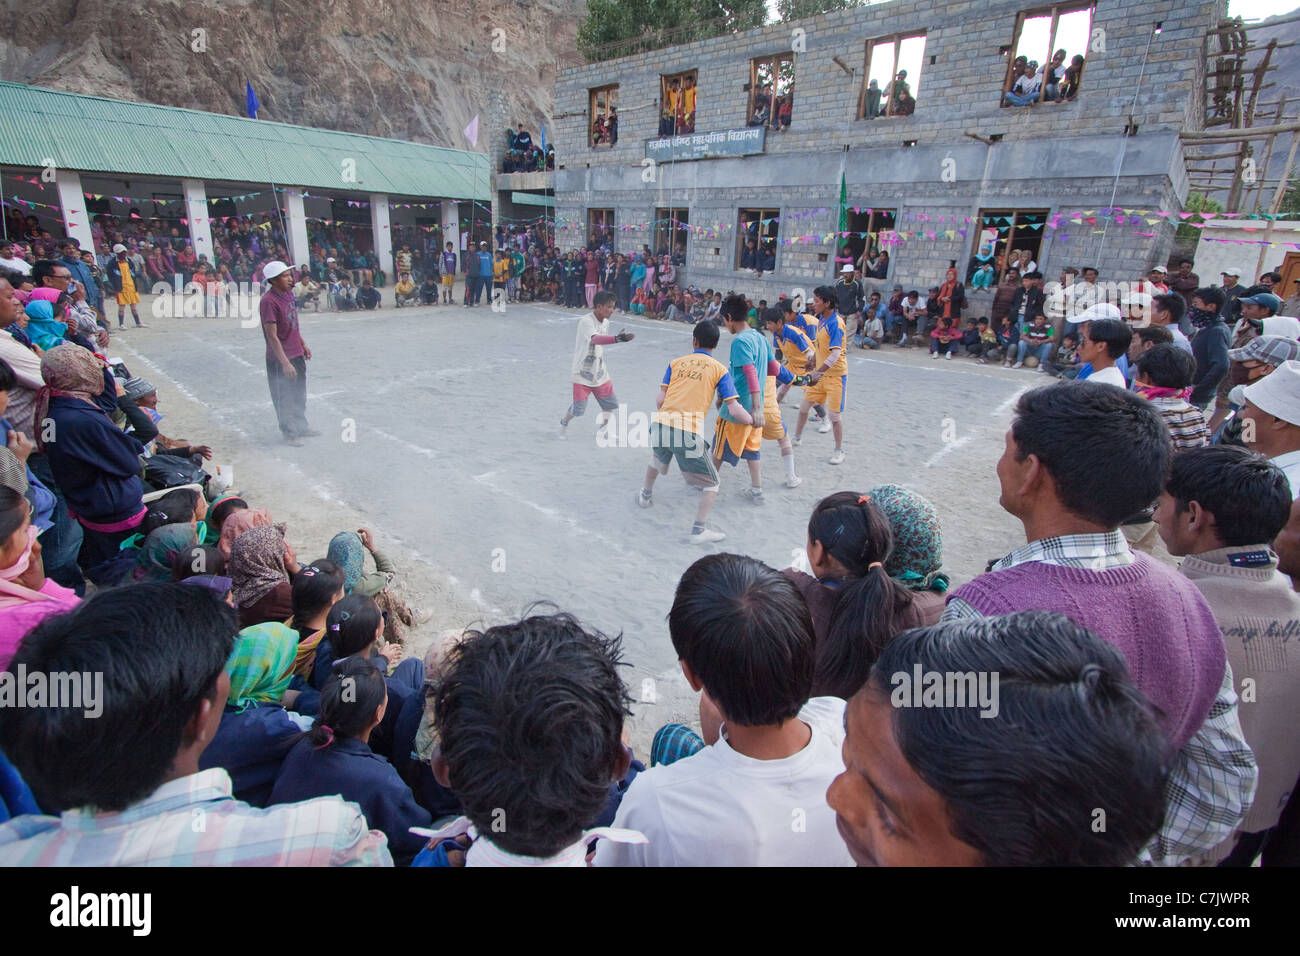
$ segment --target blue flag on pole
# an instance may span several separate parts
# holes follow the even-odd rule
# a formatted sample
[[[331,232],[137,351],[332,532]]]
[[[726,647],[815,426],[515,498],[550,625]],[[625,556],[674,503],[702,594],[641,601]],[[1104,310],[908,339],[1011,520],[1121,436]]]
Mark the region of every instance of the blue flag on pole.
[[[250,83],[246,80],[246,112],[249,117],[256,119],[260,106],[257,96]]]

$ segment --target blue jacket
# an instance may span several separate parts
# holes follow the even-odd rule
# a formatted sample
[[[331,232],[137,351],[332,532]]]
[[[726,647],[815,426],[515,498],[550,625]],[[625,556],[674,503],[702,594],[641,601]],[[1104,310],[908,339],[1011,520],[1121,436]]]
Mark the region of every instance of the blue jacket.
[[[430,813],[416,803],[410,789],[387,760],[373,753],[366,744],[354,738],[337,739],[327,747],[318,750],[308,737],[295,744],[282,764],[270,797],[270,804],[291,803],[334,794],[359,805],[370,827],[386,833],[390,852],[396,865],[408,865],[428,840],[410,833],[408,827],[429,827],[432,821]]]
[[[144,450],[140,442],[122,432],[101,409],[74,398],[55,396],[50,399],[48,415],[54,429],[43,449],[70,510],[91,521],[109,523],[125,520],[139,512],[142,506],[143,485],[140,476],[141,466],[139,458]],[[38,434],[44,432],[45,423],[36,422]]]
[[[283,706],[273,703],[252,705],[241,714],[233,705],[227,705],[214,738],[200,756],[199,769],[223,768],[231,775],[234,797],[257,807],[267,806],[275,780],[286,755],[303,734],[302,728],[291,719]]]
[[[65,257],[59,259],[60,264],[65,265],[72,274],[74,279],[84,288],[86,295],[86,301],[94,308],[98,310],[102,309],[102,291],[90,271],[80,259]]]

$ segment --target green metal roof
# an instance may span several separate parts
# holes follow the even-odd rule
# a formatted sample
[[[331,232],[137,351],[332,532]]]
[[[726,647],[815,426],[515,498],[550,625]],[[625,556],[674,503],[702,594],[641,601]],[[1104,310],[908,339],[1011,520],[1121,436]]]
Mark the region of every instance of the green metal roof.
[[[185,109],[75,94],[9,82],[0,82],[0,164],[42,168],[51,157],[59,167],[89,172],[259,183],[390,194],[396,196],[491,200],[489,159],[486,154]],[[344,160],[355,160],[355,183],[343,180]]]
[[[524,192],[512,191],[511,196],[511,203],[518,205],[553,207],[555,201],[553,196],[535,194]]]

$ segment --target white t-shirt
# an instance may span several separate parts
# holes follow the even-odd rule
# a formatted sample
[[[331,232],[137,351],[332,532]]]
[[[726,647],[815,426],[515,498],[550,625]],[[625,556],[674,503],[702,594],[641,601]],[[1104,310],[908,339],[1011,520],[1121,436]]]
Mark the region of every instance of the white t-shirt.
[[[1300,450],[1284,453],[1272,459],[1272,463],[1281,468],[1287,477],[1292,491],[1293,500],[1300,499]]]
[[[1101,384],[1108,384],[1117,386],[1127,390],[1128,384],[1117,366],[1113,365],[1099,371],[1096,371],[1087,378],[1086,381]]]
[[[1189,353],[1193,352],[1190,340],[1187,337],[1176,325],[1172,325],[1165,326],[1170,331],[1173,337],[1173,344]]]
[[[17,272],[23,275],[29,275],[31,272],[31,266],[23,259],[15,257],[14,258],[4,259],[0,258],[0,265],[9,270]]]
[[[813,731],[808,745],[795,755],[781,760],[756,760],[733,751],[723,735],[714,745],[670,765],[655,767],[639,775],[624,795],[613,826],[636,829],[648,838],[646,845],[599,843],[593,863],[598,866],[850,866],[854,864],[836,827],[835,815],[826,802],[826,790],[843,768],[841,752],[845,701],[830,696],[809,699],[798,715]]]
[[[610,377],[605,366],[603,346],[594,344],[590,342],[592,335],[609,335],[609,319],[599,323],[593,313],[588,313],[578,320],[572,373],[574,383],[594,388],[606,383]]]
[[[1042,84],[1042,74],[1037,72],[1031,78],[1027,75],[1023,75],[1016,80],[1013,89],[1017,94],[1026,96],[1038,93]]]

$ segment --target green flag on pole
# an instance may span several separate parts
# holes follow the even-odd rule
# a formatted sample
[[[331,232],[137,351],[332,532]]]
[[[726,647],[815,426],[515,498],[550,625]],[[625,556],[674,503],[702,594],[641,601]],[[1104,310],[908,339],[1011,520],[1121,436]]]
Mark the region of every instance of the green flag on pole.
[[[847,230],[847,195],[845,174],[842,171],[841,178],[841,187],[839,201],[839,222],[838,229],[841,233]]]

